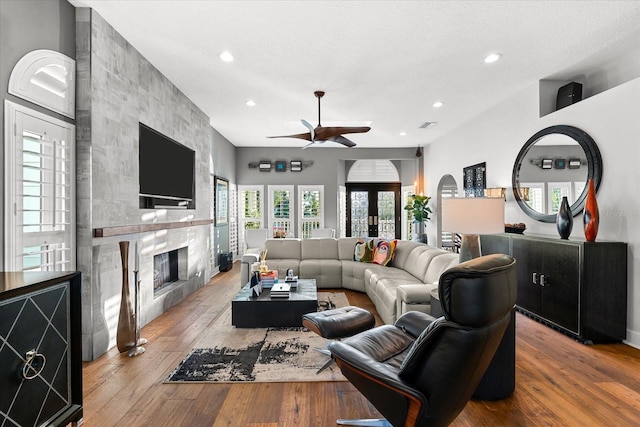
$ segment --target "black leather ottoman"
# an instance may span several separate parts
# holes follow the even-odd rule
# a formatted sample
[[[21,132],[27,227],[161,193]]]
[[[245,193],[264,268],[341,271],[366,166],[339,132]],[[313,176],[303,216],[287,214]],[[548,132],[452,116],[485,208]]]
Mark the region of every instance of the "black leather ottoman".
[[[303,326],[326,339],[339,339],[348,337],[372,328],[375,324],[375,319],[372,313],[359,307],[350,306],[317,312],[308,313],[302,316],[302,322]],[[318,373],[330,366],[333,360],[329,359],[318,371]],[[326,349],[316,349],[329,356],[330,352]]]
[[[375,324],[375,319],[372,313],[359,307],[350,306],[317,312],[308,313],[302,316],[302,322],[303,326],[323,337],[329,339],[338,339],[348,337],[372,328]]]

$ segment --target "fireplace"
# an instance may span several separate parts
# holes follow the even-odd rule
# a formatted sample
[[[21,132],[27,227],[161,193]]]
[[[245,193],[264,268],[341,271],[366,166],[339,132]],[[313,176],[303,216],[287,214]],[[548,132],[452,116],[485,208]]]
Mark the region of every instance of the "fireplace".
[[[165,252],[154,255],[153,260],[153,278],[154,296],[157,296],[169,290],[173,285],[177,285],[181,281],[186,280],[187,272],[187,258],[188,252],[186,247]]]

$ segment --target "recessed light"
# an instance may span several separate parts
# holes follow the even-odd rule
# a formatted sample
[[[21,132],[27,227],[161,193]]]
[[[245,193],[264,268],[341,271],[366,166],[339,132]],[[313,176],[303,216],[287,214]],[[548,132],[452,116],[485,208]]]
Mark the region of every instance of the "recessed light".
[[[224,62],[228,62],[227,63],[235,61],[234,60],[234,58],[232,54],[228,51],[224,51],[219,54],[219,58]]]
[[[407,134],[407,132],[406,131],[402,131],[398,134],[401,136],[406,136]]]
[[[437,101],[433,103],[433,107],[435,108],[439,108],[443,106],[445,104],[441,101]]]
[[[244,103],[248,106],[251,107],[256,106],[256,102],[253,100],[248,100]]]
[[[486,63],[493,63],[497,61],[501,58],[502,54],[498,53],[493,53],[489,55],[484,59],[485,64]]]

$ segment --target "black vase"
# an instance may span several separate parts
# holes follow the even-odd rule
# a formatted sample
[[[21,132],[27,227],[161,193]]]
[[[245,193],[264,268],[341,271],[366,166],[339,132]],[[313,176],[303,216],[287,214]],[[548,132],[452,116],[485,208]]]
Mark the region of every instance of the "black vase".
[[[557,214],[556,223],[558,232],[562,240],[563,239],[568,239],[571,233],[573,225],[573,218],[571,210],[566,196],[564,196],[561,203],[560,208]]]

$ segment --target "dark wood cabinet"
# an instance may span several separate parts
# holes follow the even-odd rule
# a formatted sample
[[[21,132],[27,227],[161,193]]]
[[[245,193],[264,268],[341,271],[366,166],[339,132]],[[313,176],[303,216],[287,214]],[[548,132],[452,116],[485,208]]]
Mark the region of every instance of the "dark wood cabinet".
[[[70,423],[77,424],[83,416],[82,401],[81,323],[80,315],[81,297],[81,286],[80,273],[73,272],[49,273],[26,272],[0,273],[0,390],[0,424],[7,426],[65,426]]]
[[[517,306],[518,310],[585,343],[619,341],[626,338],[627,277],[627,244],[619,242],[590,242],[574,240],[564,240],[541,236],[528,236],[515,234],[483,235],[481,241],[483,254],[496,253],[505,253],[514,257],[518,264],[518,291]]]

